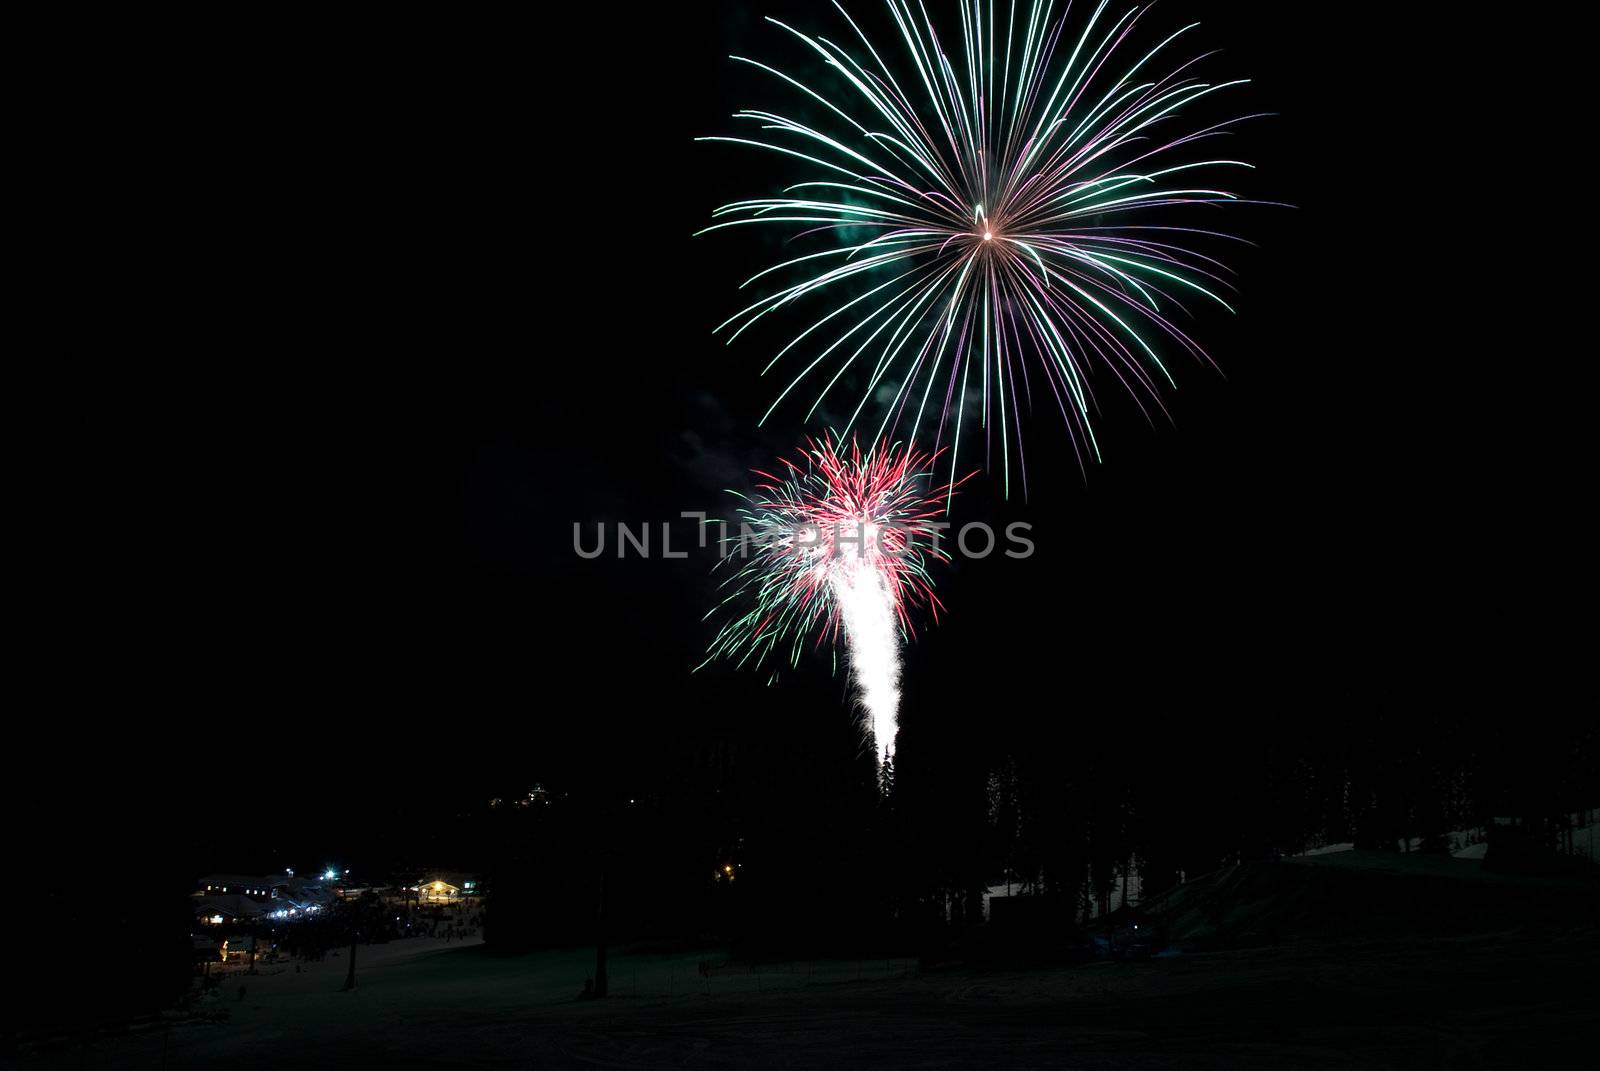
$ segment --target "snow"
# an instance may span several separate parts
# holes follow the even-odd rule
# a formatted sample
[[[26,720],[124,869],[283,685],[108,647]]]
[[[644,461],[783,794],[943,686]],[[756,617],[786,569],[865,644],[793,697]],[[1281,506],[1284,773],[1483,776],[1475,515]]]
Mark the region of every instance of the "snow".
[[[1438,1063],[1440,1038],[1449,1039],[1449,1059],[1464,1066],[1492,1066],[1526,1050],[1530,1022],[1535,1019],[1544,1055],[1593,1035],[1595,935],[1532,937],[1525,934],[1420,942],[1417,938],[1178,955],[1157,961],[1026,970],[928,970],[904,960],[795,961],[751,967],[715,951],[665,957],[614,949],[609,1000],[574,999],[594,960],[590,949],[502,957],[469,943],[419,939],[360,949],[356,991],[340,993],[347,961],[334,957],[296,973],[290,968],[228,981],[215,1004],[227,1021],[66,1044],[22,1056],[18,1068],[336,1068],[799,1067],[862,1068],[1004,1066],[1011,1071],[1060,1067],[1183,1068],[1388,1067]]]
[[[1350,842],[1340,842],[1310,849],[1299,854],[1303,856],[1315,856],[1350,851],[1354,849],[1354,844]]]
[[[1451,831],[1444,835],[1450,854],[1457,859],[1482,860],[1486,855],[1488,831],[1484,826]],[[1573,854],[1595,858],[1600,858],[1596,850],[1596,832],[1600,827],[1599,823],[1575,828],[1573,835]],[[1301,853],[1296,857],[1310,857],[1352,851],[1355,845],[1349,841],[1317,846]],[[1396,842],[1396,848],[1403,852],[1420,850],[1423,844],[1422,837],[1414,837]],[[1585,814],[1580,813],[1570,816],[1575,824],[1583,820]]]

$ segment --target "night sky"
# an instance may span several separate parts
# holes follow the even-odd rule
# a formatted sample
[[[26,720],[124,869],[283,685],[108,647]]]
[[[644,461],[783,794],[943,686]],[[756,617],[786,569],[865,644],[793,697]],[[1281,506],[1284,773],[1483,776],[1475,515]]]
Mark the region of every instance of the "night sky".
[[[540,781],[565,790],[646,791],[678,754],[710,738],[791,746],[798,764],[848,738],[845,681],[814,660],[776,685],[717,666],[691,675],[709,636],[710,560],[578,560],[571,525],[675,521],[680,510],[723,510],[745,471],[800,442],[802,406],[754,427],[776,388],[756,375],[776,332],[725,348],[710,329],[742,304],[736,283],[768,259],[749,236],[690,237],[726,199],[764,194],[748,155],[691,139],[721,132],[761,82],[725,54],[785,55],[781,34],[735,3],[606,14],[571,9],[538,26],[342,27],[328,48],[362,55],[346,77],[281,70],[281,85],[204,120],[255,132],[218,150],[178,196],[191,209],[169,234],[184,280],[143,314],[169,326],[142,346],[154,374],[121,373],[71,427],[95,426],[89,408],[120,414],[113,433],[63,432],[99,521],[69,538],[96,579],[51,612],[62,634],[86,637],[59,670],[69,715],[25,730],[70,780],[75,827],[177,870],[390,862],[399,833]],[[1173,354],[1172,420],[1149,423],[1106,382],[1098,430],[1106,461],[1078,471],[1058,418],[1042,408],[1028,426],[1030,499],[1005,501],[984,476],[957,497],[954,520],[1031,521],[1036,557],[958,562],[937,576],[949,616],[907,651],[902,739],[976,717],[1001,751],[1009,738],[1070,744],[1081,725],[1204,725],[1212,747],[1270,732],[1285,719],[1324,719],[1331,734],[1349,710],[1548,709],[1554,673],[1576,648],[1540,609],[1572,588],[1561,564],[1577,508],[1562,417],[1540,413],[1561,384],[1535,326],[1504,313],[1521,300],[1506,236],[1539,206],[1488,209],[1471,189],[1508,182],[1524,150],[1488,142],[1507,128],[1444,85],[1486,61],[1457,42],[1394,25],[1388,7],[1163,2],[1151,18],[1176,27],[1198,12],[1211,73],[1256,80],[1232,106],[1277,113],[1246,125],[1227,150],[1257,164],[1245,191],[1295,206],[1238,209],[1239,316],[1202,311],[1192,326],[1222,372]],[[766,4],[803,25],[833,24],[822,5]]]

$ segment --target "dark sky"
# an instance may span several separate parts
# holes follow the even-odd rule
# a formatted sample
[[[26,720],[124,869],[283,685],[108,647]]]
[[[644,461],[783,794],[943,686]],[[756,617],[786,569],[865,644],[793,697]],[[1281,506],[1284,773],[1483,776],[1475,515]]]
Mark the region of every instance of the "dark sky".
[[[570,550],[573,522],[659,522],[726,503],[719,489],[800,440],[798,409],[756,430],[772,388],[755,374],[776,334],[725,350],[710,328],[740,305],[736,282],[765,261],[760,243],[738,236],[690,237],[718,203],[754,189],[746,155],[691,139],[721,132],[760,80],[723,57],[784,51],[760,12],[837,30],[823,5],[648,5],[623,17],[570,9],[539,23],[340,28],[322,61],[218,109],[257,134],[220,148],[172,207],[182,286],[143,314],[187,356],[138,383],[126,430],[86,449],[114,536],[89,631],[108,651],[62,673],[115,682],[106,728],[35,727],[42,751],[76,774],[80,803],[128,800],[114,824],[162,832],[184,857],[228,856],[270,828],[279,859],[351,851],[429,787],[434,799],[473,801],[532,781],[646,783],[671,749],[710,734],[785,734],[796,724],[844,717],[844,681],[811,664],[779,688],[720,668],[690,675],[707,638],[708,561],[579,561]],[[1541,459],[1564,454],[1526,402],[1552,387],[1524,358],[1526,326],[1507,317],[1506,219],[1470,192],[1511,169],[1469,94],[1447,88],[1480,67],[1481,49],[1395,22],[1390,6],[1162,2],[1148,19],[1175,28],[1197,13],[1213,74],[1254,78],[1238,106],[1277,114],[1248,125],[1228,149],[1258,164],[1247,192],[1296,206],[1239,211],[1239,316],[1204,315],[1193,325],[1223,374],[1177,356],[1170,422],[1152,426],[1105,388],[1104,461],[1083,475],[1063,460],[1064,432],[1046,411],[1030,423],[1032,501],[1004,503],[982,477],[957,502],[955,519],[1031,520],[1037,557],[960,563],[939,577],[949,617],[908,652],[906,725],[982,717],[999,748],[1016,725],[1162,717],[1216,720],[1224,737],[1312,711],[1336,732],[1341,708],[1420,707],[1544,695],[1566,649],[1533,609],[1560,581],[1572,495]]]

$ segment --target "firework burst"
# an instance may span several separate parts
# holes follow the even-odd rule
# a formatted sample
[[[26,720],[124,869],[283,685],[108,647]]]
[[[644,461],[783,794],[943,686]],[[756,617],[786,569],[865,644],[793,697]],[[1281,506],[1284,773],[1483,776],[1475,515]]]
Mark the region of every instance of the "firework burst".
[[[936,618],[941,607],[928,573],[928,562],[947,558],[941,544],[940,503],[954,488],[930,486],[935,455],[882,444],[864,452],[854,442],[847,450],[830,438],[810,443],[796,460],[780,459],[780,474],[756,471],[761,483],[738,511],[740,532],[726,538],[724,561],[737,569],[723,585],[725,596],[713,611],[730,614],[710,645],[707,661],[721,657],[740,665],[761,665],[782,652],[793,665],[807,646],[845,643],[857,696],[867,712],[878,750],[892,747],[899,696],[899,648],[915,632],[914,613],[925,608]]]
[[[1156,211],[1193,209],[1239,200],[1199,175],[1251,165],[1191,153],[1240,119],[1198,128],[1182,123],[1181,109],[1244,82],[1207,83],[1192,74],[1201,58],[1171,61],[1186,26],[1141,52],[1131,49],[1145,6],[1116,16],[1105,1],[1069,30],[1070,1],[1058,17],[1050,1],[999,8],[991,0],[963,2],[958,47],[948,55],[926,10],[905,0],[886,0],[900,45],[881,51],[841,5],[851,47],[768,20],[798,40],[822,68],[807,81],[746,57],[731,57],[783,82],[815,122],[757,109],[735,113],[760,129],[749,136],[705,138],[777,153],[812,173],[774,197],[738,201],[717,209],[711,231],[747,225],[776,228],[820,247],[768,267],[745,282],[766,292],[717,328],[733,339],[776,309],[812,303],[812,321],[777,352],[762,374],[788,358],[788,381],[761,420],[792,395],[811,395],[807,420],[852,367],[867,385],[843,430],[878,417],[865,408],[877,398],[883,409],[874,439],[902,433],[913,443],[932,425],[934,445],[949,441],[953,476],[965,417],[979,421],[991,459],[995,442],[1009,495],[1013,448],[1026,492],[1020,424],[1037,397],[1062,413],[1080,460],[1100,455],[1089,419],[1096,406],[1090,376],[1104,369],[1149,412],[1162,406],[1157,386],[1172,381],[1157,349],[1163,338],[1203,360],[1210,359],[1169,316],[1185,293],[1223,304],[1221,264],[1192,248],[1223,232],[1149,222]]]

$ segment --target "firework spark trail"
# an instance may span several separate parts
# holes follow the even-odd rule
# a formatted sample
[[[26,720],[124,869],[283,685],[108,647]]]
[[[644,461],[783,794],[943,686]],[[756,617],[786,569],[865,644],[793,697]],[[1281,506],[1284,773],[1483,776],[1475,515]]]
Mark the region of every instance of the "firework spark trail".
[[[747,137],[705,137],[777,154],[801,166],[808,176],[771,197],[736,201],[716,210],[710,231],[755,224],[823,244],[747,279],[772,289],[720,325],[732,339],[783,307],[832,298],[765,367],[800,360],[762,421],[805,382],[815,391],[807,420],[852,367],[866,378],[865,390],[843,431],[848,435],[880,392],[888,397],[875,439],[903,433],[914,443],[931,426],[935,445],[950,443],[952,477],[969,408],[991,453],[997,439],[1007,495],[1014,446],[1025,491],[1021,425],[1036,396],[1061,411],[1080,461],[1100,455],[1089,417],[1096,404],[1090,378],[1103,369],[1150,414],[1171,378],[1155,346],[1161,335],[1201,360],[1210,359],[1170,317],[1185,292],[1230,307],[1216,291],[1228,286],[1220,262],[1190,247],[1229,234],[1157,222],[1150,214],[1211,208],[1240,199],[1195,174],[1251,166],[1235,159],[1192,158],[1187,150],[1226,133],[1239,119],[1203,126],[1180,125],[1181,109],[1245,82],[1207,83],[1189,73],[1204,56],[1158,71],[1191,23],[1136,54],[1130,44],[1148,7],[1131,7],[1118,17],[1103,0],[1069,33],[1070,2],[1057,18],[1053,0],[998,7],[990,0],[962,3],[959,47],[948,56],[925,9],[906,0],[886,0],[902,49],[880,49],[839,3],[851,48],[768,19],[822,61],[809,82],[752,59],[731,57],[785,83],[819,119],[804,121],[770,111],[743,110],[734,117],[760,126]]]
[[[932,487],[931,470],[937,456],[882,443],[864,452],[854,443],[847,450],[829,438],[809,443],[798,459],[781,461],[782,476],[761,472],[756,492],[739,511],[740,534],[725,541],[737,550],[721,562],[739,564],[723,586],[727,593],[710,614],[728,614],[709,647],[707,662],[720,657],[739,665],[762,665],[781,650],[794,665],[807,645],[845,642],[852,681],[881,754],[892,747],[897,721],[901,642],[914,635],[913,611],[925,606],[936,618],[941,606],[933,590],[927,564],[947,557],[940,543],[942,501],[954,492],[952,486]]]
[[[897,724],[900,664],[899,640],[894,609],[895,595],[883,570],[873,561],[847,552],[830,571],[829,584],[839,611],[849,651],[851,675],[868,715],[878,752],[887,754],[893,745]],[[866,539],[876,539],[876,531],[867,530]]]

